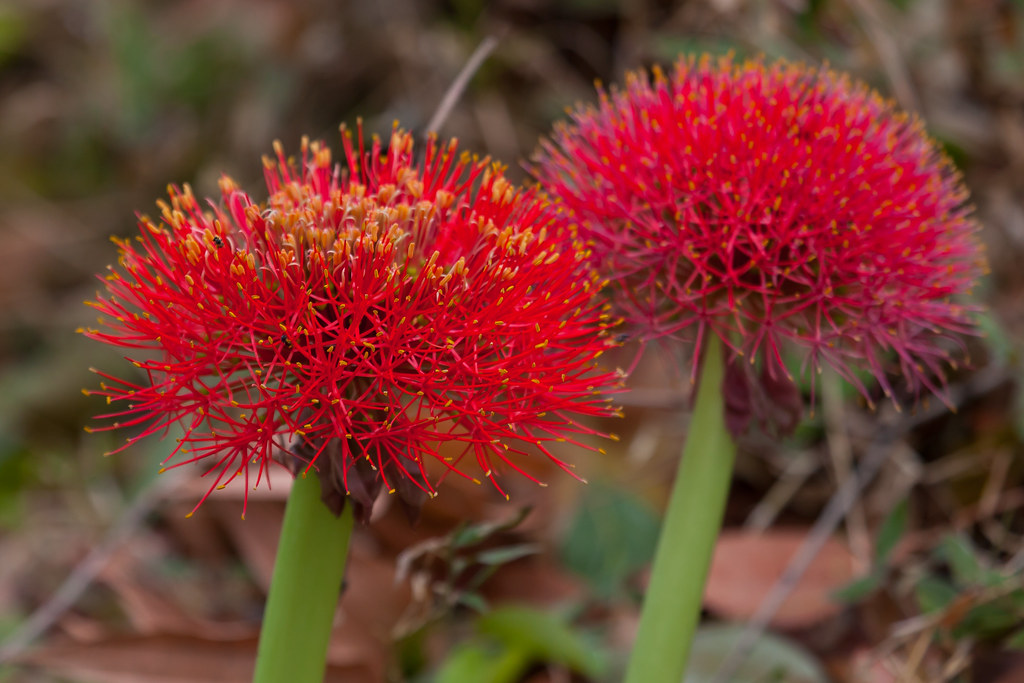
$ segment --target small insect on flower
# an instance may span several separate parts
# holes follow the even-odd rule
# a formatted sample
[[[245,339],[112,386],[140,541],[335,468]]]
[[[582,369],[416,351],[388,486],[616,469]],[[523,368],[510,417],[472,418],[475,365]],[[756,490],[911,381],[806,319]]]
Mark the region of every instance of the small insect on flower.
[[[450,471],[469,478],[473,466],[496,485],[499,468],[525,473],[528,461],[540,455],[571,471],[547,446],[554,440],[583,444],[576,436],[596,433],[578,418],[613,414],[606,395],[620,384],[616,374],[597,369],[597,359],[610,344],[605,305],[594,296],[597,281],[575,232],[556,225],[551,208],[540,198],[507,182],[501,166],[458,153],[456,143],[429,140],[423,162],[414,161],[412,136],[396,128],[387,144],[344,133],[345,167],[333,163],[329,147],[303,140],[299,162],[286,158],[280,144],[263,163],[270,195],[266,205],[255,204],[229,177],[221,180],[222,199],[202,207],[188,187],[171,190],[169,201],[160,203],[162,223],[143,218],[136,241],[120,241],[120,264],[102,279],[106,292],[90,303],[103,317],[86,336],[131,350],[142,376],[123,378],[103,372],[102,394],[115,408],[103,417],[138,431],[130,442],[180,423],[185,434],[167,460],[177,464],[203,462],[215,488],[241,476],[248,485],[262,483],[275,461],[294,471],[317,467],[328,505],[337,512],[348,498],[364,518],[382,486],[416,508]]]
[[[942,394],[943,372],[973,326],[973,308],[960,302],[987,269],[962,180],[917,118],[901,113],[869,88],[828,70],[788,63],[683,57],[671,73],[629,73],[624,88],[600,92],[600,104],[576,109],[539,148],[532,171],[559,207],[559,222],[579,226],[580,236],[592,242],[592,260],[606,278],[616,311],[642,339],[677,339],[689,348],[695,377],[703,340],[714,334],[732,351],[734,370],[739,356],[759,364],[765,376],[756,383],[793,386],[783,358],[787,348],[802,349],[803,368],[813,374],[827,363],[869,395],[854,370],[869,370],[889,397],[892,358],[915,396],[926,390]]]

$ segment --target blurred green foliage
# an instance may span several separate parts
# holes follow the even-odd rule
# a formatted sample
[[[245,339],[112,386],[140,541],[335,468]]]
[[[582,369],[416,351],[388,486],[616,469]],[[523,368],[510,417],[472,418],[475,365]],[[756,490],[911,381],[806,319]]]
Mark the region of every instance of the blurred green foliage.
[[[934,570],[917,582],[914,590],[922,613],[936,615],[940,626],[940,636],[949,639],[971,638],[976,640],[1000,642],[1006,646],[1019,642],[1024,632],[1024,576],[1019,568],[999,568],[991,566],[965,536],[957,533],[944,536],[933,552]]]
[[[648,505],[627,491],[604,482],[592,482],[583,491],[563,540],[561,551],[562,561],[566,567],[586,578],[597,596],[606,599],[623,595],[629,577],[650,562],[653,556],[659,528],[659,520]]]
[[[542,663],[561,666],[593,679],[599,678],[608,666],[606,656],[595,642],[576,630],[564,619],[545,611],[523,607],[503,607],[478,617],[475,623],[476,637],[463,642],[452,651],[434,679],[438,683],[513,683],[520,681],[531,665]]]

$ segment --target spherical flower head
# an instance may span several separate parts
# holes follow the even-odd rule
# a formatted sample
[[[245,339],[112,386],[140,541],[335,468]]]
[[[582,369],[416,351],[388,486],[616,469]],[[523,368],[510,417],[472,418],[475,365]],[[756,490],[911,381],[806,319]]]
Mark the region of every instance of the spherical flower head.
[[[643,339],[680,339],[690,344],[695,375],[702,341],[715,334],[737,355],[758,362],[769,377],[760,381],[763,387],[789,377],[782,360],[787,345],[804,348],[804,369],[818,370],[826,362],[868,394],[854,371],[862,368],[876,376],[886,395],[892,395],[886,365],[894,357],[915,396],[924,389],[941,391],[943,371],[960,334],[971,331],[971,308],[956,302],[986,269],[961,179],[916,118],[900,112],[870,89],[832,71],[783,62],[773,63],[681,58],[672,73],[629,73],[624,89],[601,90],[599,105],[577,108],[540,147],[532,170],[561,208],[561,220],[593,243],[593,257],[609,281],[617,310]]]
[[[548,204],[508,183],[500,166],[458,154],[455,143],[428,142],[423,163],[415,162],[412,136],[396,128],[386,146],[344,133],[345,171],[332,162],[329,148],[303,140],[299,166],[275,144],[276,158],[263,160],[270,197],[265,205],[256,204],[227,177],[221,180],[222,200],[202,208],[188,187],[170,189],[170,202],[160,202],[162,223],[143,217],[135,241],[119,241],[121,263],[103,279],[107,291],[90,304],[101,313],[99,328],[84,331],[94,339],[133,350],[131,359],[146,377],[140,383],[100,372],[105,381],[97,392],[116,408],[102,417],[117,420],[105,428],[135,428],[123,447],[178,422],[185,433],[167,460],[176,464],[203,461],[216,489],[241,476],[248,487],[266,481],[275,462],[299,472],[315,466],[324,485],[324,500],[338,513],[347,495],[363,518],[382,487],[399,494],[402,502],[416,508],[448,472],[463,474],[467,460],[498,487],[495,475],[501,467],[522,472],[525,461],[540,454],[572,471],[548,449],[551,441],[579,442],[578,435],[595,433],[578,422],[579,415],[611,415],[606,392],[618,384],[617,374],[597,371],[595,362],[608,345],[610,318],[596,293],[602,284],[587,266],[588,252],[572,232],[555,224]]]

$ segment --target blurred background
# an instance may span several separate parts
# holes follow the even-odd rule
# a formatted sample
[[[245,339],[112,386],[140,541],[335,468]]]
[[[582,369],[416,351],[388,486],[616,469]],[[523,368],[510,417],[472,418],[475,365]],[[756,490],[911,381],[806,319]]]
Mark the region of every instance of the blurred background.
[[[337,144],[339,123],[363,118],[367,131],[388,134],[394,119],[419,134],[473,51],[489,36],[499,41],[439,129],[470,149],[506,161],[512,178],[525,180],[522,163],[566,106],[593,99],[593,81],[621,82],[623,70],[673,61],[680,52],[725,52],[831,63],[917,112],[966,175],[993,271],[974,297],[991,308],[982,318],[986,337],[970,341],[971,365],[950,377],[955,415],[939,404],[899,414],[886,405],[874,412],[837,379],[824,376],[819,408],[784,442],[755,435],[745,441],[705,604],[709,628],[702,633],[690,681],[706,681],[753,613],[838,488],[871,456],[882,465],[769,625],[771,633],[734,681],[1024,681],[1024,516],[1024,407],[1019,398],[1024,311],[1024,4],[1021,0],[380,0],[357,2],[258,0],[6,0],[0,9],[0,639],[24,635],[31,616],[48,628],[0,666],[0,681],[204,682],[248,680],[285,490],[253,496],[245,522],[239,519],[240,491],[221,491],[190,520],[184,518],[207,485],[193,477],[154,476],[167,445],[155,442],[106,459],[113,437],[82,432],[101,405],[79,391],[96,383],[89,366],[128,372],[116,352],[73,333],[94,318],[82,302],[98,288],[94,276],[116,257],[108,237],[133,233],[135,212],[152,212],[167,183],[191,182],[198,195],[215,195],[218,176],[227,172],[258,196],[264,155],[277,137],[292,151],[303,133]],[[327,680],[551,683],[617,680],[636,624],[638,600],[686,422],[687,381],[650,359],[631,378],[625,419],[609,426],[624,437],[606,456],[565,451],[589,480],[587,487],[552,472],[549,490],[509,477],[511,504],[490,488],[450,485],[413,527],[385,504],[356,536]],[[70,606],[45,606],[69,576],[80,585]],[[635,349],[612,361],[627,365]]]

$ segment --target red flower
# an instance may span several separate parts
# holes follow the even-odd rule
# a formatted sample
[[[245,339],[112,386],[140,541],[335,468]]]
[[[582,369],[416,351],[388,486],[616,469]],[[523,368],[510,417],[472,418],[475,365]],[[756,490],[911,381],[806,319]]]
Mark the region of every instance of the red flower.
[[[693,343],[694,373],[702,340],[714,333],[737,354],[765,360],[771,374],[783,371],[782,350],[789,343],[806,349],[805,368],[818,369],[824,361],[866,391],[851,370],[860,366],[873,372],[887,395],[892,395],[883,363],[893,352],[913,391],[936,389],[949,356],[948,340],[971,329],[970,308],[955,302],[986,269],[961,179],[915,118],[899,112],[870,89],[827,70],[786,63],[680,60],[670,78],[655,68],[652,81],[643,73],[629,74],[625,90],[601,91],[599,106],[579,108],[541,145],[533,172],[562,206],[562,222],[579,226],[581,236],[594,242],[594,258],[614,287],[614,300],[620,312],[644,338],[677,338]]]
[[[216,488],[241,475],[249,486],[268,478],[271,461],[319,468],[327,502],[338,512],[347,492],[364,514],[383,484],[413,505],[421,502],[447,470],[460,472],[462,456],[469,454],[496,487],[495,470],[503,465],[527,475],[520,463],[536,450],[569,470],[546,446],[594,431],[576,422],[577,415],[609,415],[612,411],[602,394],[616,383],[616,375],[595,373],[595,360],[607,346],[608,316],[594,295],[601,285],[585,264],[587,253],[572,233],[555,227],[548,205],[508,183],[500,166],[456,154],[456,143],[428,142],[424,163],[414,163],[412,136],[396,129],[385,149],[375,137],[367,151],[360,132],[357,151],[345,133],[346,172],[332,163],[329,148],[303,140],[301,169],[275,145],[277,160],[264,159],[270,198],[266,206],[256,205],[227,177],[221,181],[223,204],[202,209],[188,187],[170,189],[170,205],[160,202],[163,224],[142,217],[137,241],[120,241],[120,266],[105,277],[106,293],[90,304],[101,313],[100,328],[84,332],[94,339],[132,350],[146,380],[139,383],[99,372],[106,381],[97,392],[118,408],[104,417],[118,420],[107,428],[136,428],[126,445],[180,422],[185,434],[169,457],[179,464],[204,460]],[[462,448],[441,450],[452,440]]]

